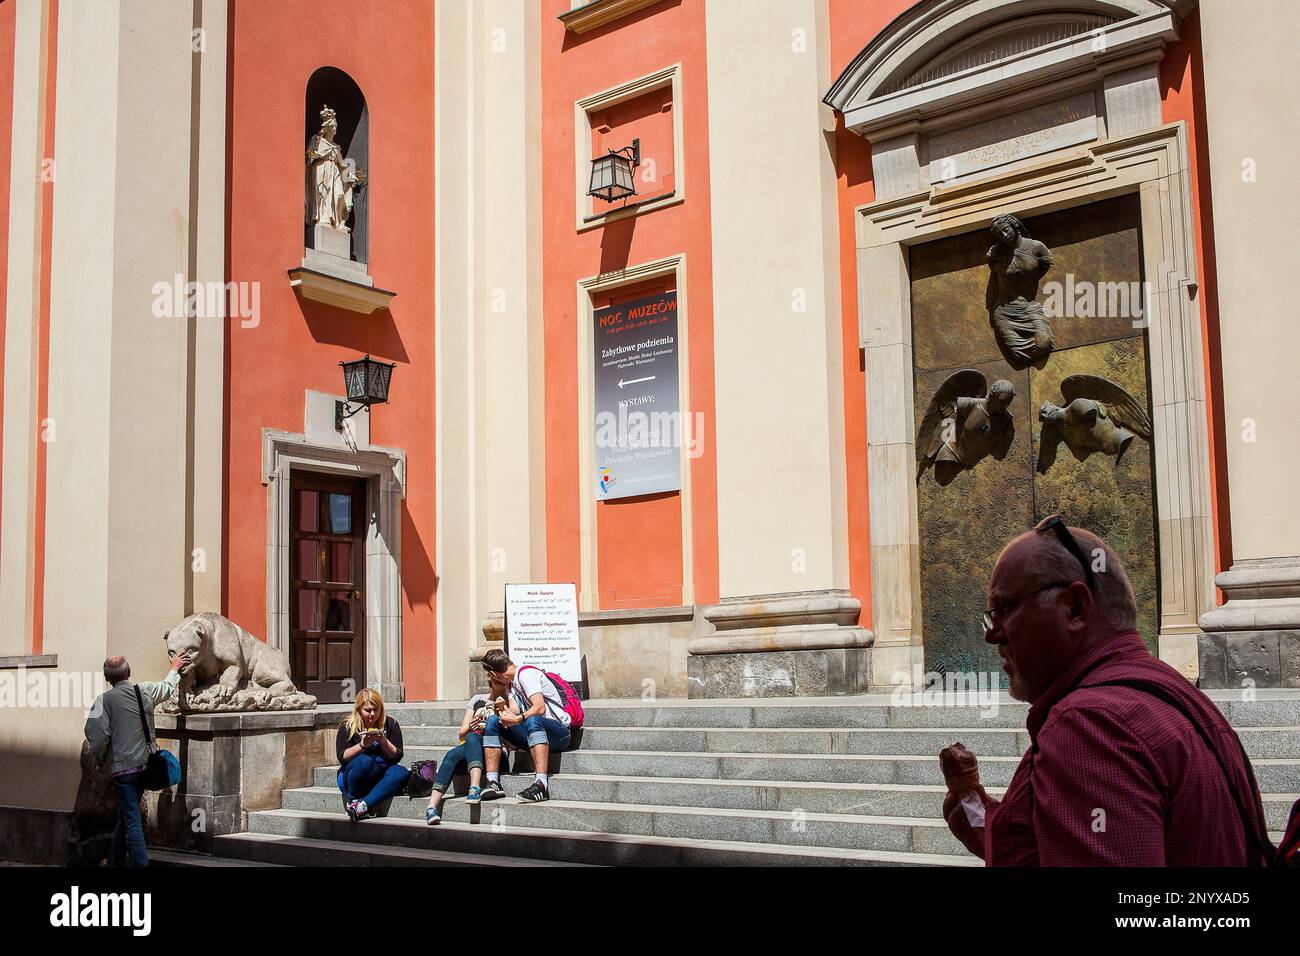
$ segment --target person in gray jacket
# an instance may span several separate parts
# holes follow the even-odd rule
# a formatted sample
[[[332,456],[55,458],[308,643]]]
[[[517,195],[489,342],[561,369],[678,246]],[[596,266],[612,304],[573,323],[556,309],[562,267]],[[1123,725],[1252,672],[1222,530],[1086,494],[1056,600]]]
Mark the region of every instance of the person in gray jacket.
[[[102,766],[111,751],[110,771],[119,799],[119,818],[108,863],[113,866],[128,865],[148,866],[148,859],[140,812],[143,773],[148,761],[149,751],[135,689],[139,687],[151,738],[154,732],[153,708],[171,697],[180,681],[180,671],[188,662],[188,656],[178,655],[172,660],[171,671],[162,682],[130,683],[130,665],[123,656],[109,657],[103,665],[103,674],[112,688],[94,700],[84,731],[97,763]]]

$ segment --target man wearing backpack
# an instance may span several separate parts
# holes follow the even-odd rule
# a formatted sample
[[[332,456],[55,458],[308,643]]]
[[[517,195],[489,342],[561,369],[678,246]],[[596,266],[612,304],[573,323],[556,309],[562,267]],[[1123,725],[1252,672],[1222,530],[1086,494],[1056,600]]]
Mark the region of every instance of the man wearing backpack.
[[[503,651],[495,648],[485,653],[482,663],[492,685],[494,696],[508,696],[509,708],[488,718],[483,736],[486,783],[482,790],[482,800],[496,799],[505,795],[499,779],[502,740],[517,747],[530,749],[536,774],[534,782],[517,796],[522,802],[541,802],[549,799],[548,764],[550,753],[566,751],[571,744],[571,731],[580,727],[582,711],[575,692],[566,682],[531,665],[517,667]]]

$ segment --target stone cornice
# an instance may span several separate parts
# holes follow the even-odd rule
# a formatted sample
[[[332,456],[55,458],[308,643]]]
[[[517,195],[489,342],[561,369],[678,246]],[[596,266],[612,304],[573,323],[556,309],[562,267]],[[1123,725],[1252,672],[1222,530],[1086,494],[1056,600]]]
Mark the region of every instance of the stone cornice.
[[[592,0],[557,16],[570,32],[580,35],[596,29],[620,18],[632,14],[661,0]]]
[[[1177,38],[1178,22],[1192,5],[1171,0],[1088,0],[1081,11],[1118,18],[1110,25],[1019,52],[933,80],[887,92],[903,76],[917,71],[940,51],[982,29],[1052,9],[1041,0],[925,0],[905,12],[863,49],[834,83],[823,101],[843,114],[846,127],[870,139],[904,123],[923,123],[952,111],[1074,77],[1108,72],[1136,55],[1160,59],[1165,44]]]

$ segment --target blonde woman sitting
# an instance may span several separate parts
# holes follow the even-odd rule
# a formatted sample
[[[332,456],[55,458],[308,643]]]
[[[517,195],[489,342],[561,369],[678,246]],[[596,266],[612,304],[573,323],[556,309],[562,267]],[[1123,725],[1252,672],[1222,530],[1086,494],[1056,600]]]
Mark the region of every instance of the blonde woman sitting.
[[[397,720],[386,716],[383,699],[375,689],[365,688],[358,694],[351,715],[341,723],[336,740],[336,753],[340,766],[337,779],[349,818],[355,822],[375,815],[374,807],[402,791],[410,772],[400,764],[403,754],[402,732]]]

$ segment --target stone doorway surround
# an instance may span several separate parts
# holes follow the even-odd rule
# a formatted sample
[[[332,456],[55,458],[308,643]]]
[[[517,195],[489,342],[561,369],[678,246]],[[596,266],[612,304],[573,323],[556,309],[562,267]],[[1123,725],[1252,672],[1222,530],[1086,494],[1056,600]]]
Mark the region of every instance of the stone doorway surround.
[[[1155,488],[1160,568],[1159,654],[1193,681],[1197,676],[1198,617],[1214,607],[1214,569],[1205,360],[1199,303],[1188,138],[1184,123],[1162,124],[1158,65],[1193,0],[1096,0],[1059,14],[1040,0],[920,0],[859,54],[827,93],[826,102],[842,113],[847,128],[871,140],[876,200],[855,210],[860,344],[865,362],[873,614],[873,685],[914,684],[924,670],[915,460],[909,246],[987,226],[1001,212],[1028,218],[1131,193],[1139,194],[1154,433]]]
[[[263,428],[262,480],[268,491],[267,572],[267,643],[287,654],[289,647],[290,476],[292,469],[367,478],[368,531],[366,537],[366,685],[378,689],[387,702],[403,701],[400,549],[401,503],[405,496],[406,460],[405,450],[368,445],[363,434],[359,442],[349,430],[350,444],[339,438],[330,443],[319,428],[312,428],[313,419],[327,418],[332,433],[333,397],[308,394],[308,435]]]

